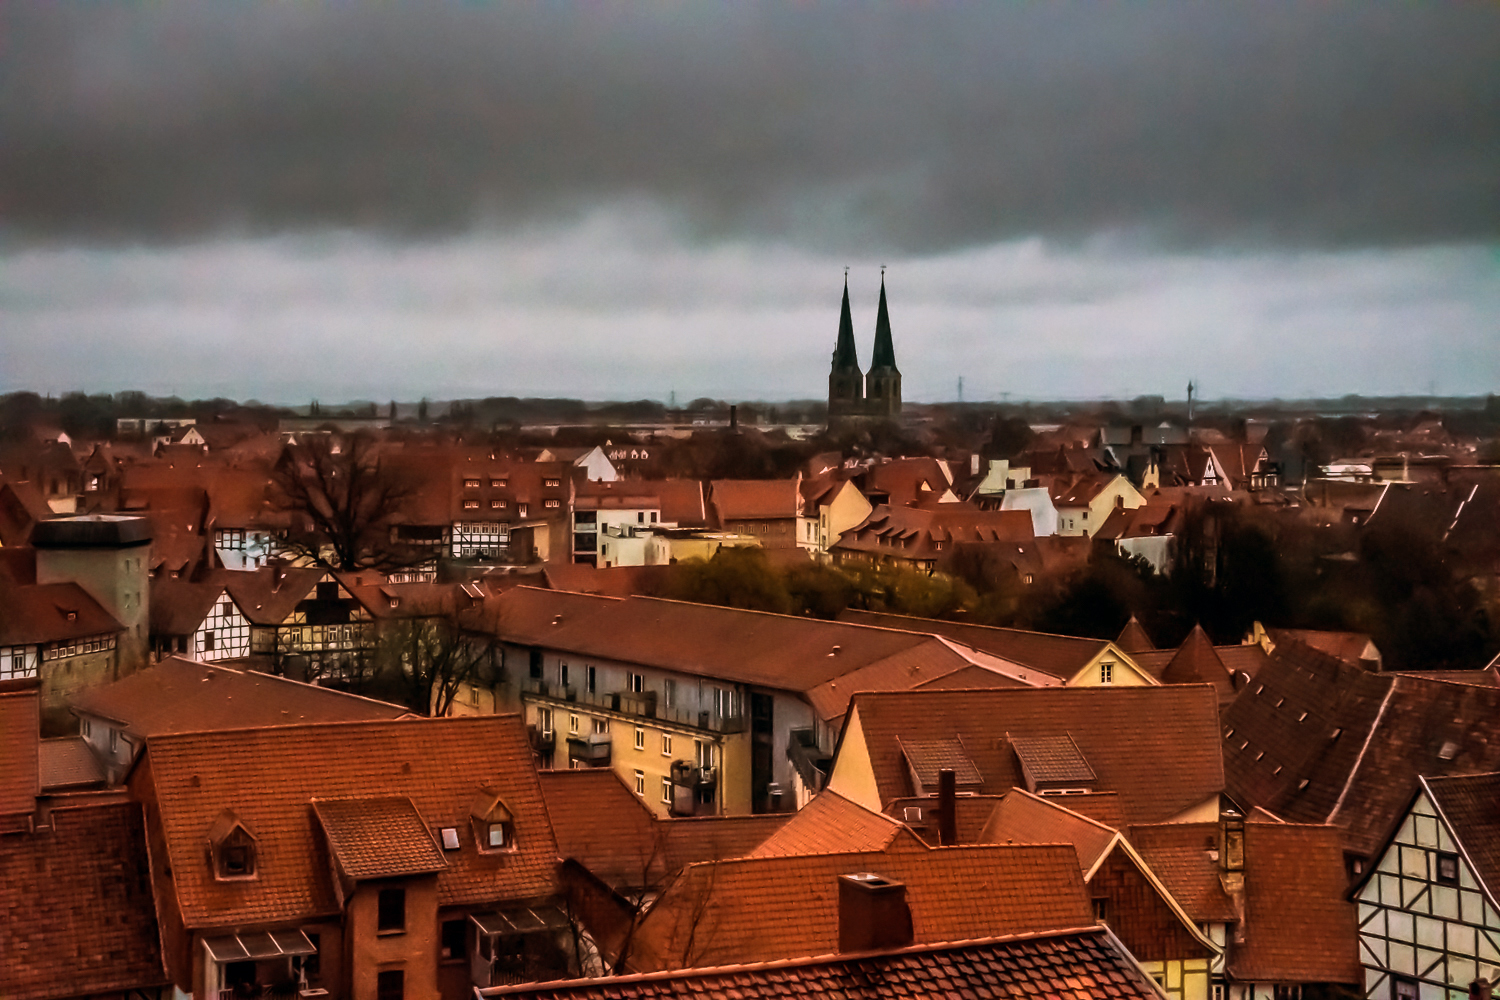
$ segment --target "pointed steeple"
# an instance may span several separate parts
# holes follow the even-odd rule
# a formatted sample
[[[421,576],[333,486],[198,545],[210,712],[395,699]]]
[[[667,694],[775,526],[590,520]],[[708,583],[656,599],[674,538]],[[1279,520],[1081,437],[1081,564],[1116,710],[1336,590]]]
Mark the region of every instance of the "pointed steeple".
[[[896,371],[893,343],[888,313],[883,268],[882,275],[871,371],[883,370]]]
[[[838,336],[832,362],[833,372],[860,372],[852,320],[846,270]]]
[[[1145,630],[1133,613],[1115,641],[1115,645],[1128,654],[1154,651],[1155,647]]]

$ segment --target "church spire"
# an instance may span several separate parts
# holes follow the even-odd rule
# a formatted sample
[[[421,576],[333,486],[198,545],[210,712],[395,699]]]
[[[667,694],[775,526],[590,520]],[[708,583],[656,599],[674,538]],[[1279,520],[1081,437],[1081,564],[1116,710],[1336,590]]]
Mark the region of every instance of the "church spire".
[[[846,268],[839,329],[835,350],[833,356],[832,367],[834,372],[860,372],[851,314]]]
[[[893,342],[888,314],[884,278],[884,268],[882,268],[882,275],[871,371],[883,370],[896,371]]]

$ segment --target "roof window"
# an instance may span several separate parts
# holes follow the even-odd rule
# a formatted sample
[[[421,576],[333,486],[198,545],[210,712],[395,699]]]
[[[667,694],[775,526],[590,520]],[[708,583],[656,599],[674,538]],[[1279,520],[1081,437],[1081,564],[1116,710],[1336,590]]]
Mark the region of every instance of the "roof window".
[[[516,847],[514,820],[513,814],[500,798],[498,792],[490,788],[483,788],[475,797],[471,805],[471,819],[478,848],[483,853],[492,853],[514,851]]]
[[[440,831],[442,846],[444,850],[458,850],[460,846],[458,830],[456,827],[443,827]]]
[[[1444,742],[1439,750],[1438,755],[1441,760],[1448,761],[1454,759],[1459,749],[1459,745],[1454,741],[1450,740]]]
[[[215,822],[209,832],[210,850],[215,880],[228,881],[256,878],[256,840],[233,813],[226,809]]]

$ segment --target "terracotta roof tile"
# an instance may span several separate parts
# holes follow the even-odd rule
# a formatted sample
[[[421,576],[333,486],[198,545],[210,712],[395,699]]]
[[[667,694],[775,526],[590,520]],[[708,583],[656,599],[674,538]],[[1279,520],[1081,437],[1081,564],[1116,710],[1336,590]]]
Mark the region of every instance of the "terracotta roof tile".
[[[106,781],[106,775],[100,760],[81,737],[62,737],[41,740],[39,745],[40,785],[43,790],[49,791],[87,786],[103,785]]]
[[[652,1000],[690,996],[728,1000],[780,1000],[792,996],[885,998],[901,997],[913,1000],[949,1000],[953,998],[1044,997],[1052,1000],[1157,1000],[1161,994],[1116,939],[1101,928],[951,944],[925,945],[874,954],[824,957],[750,965],[522,986],[480,991],[481,995],[590,1000]]]
[[[1093,783],[1098,777],[1069,733],[1064,734],[1009,738],[1024,775],[1032,783],[1074,783],[1085,785]]]
[[[401,795],[369,798],[335,799],[312,799],[313,809],[322,827],[334,862],[345,877],[354,880],[403,876],[438,872],[447,866],[443,854],[409,798]]]
[[[122,724],[127,732],[142,738],[172,733],[357,720],[396,719],[410,714],[408,708],[259,672],[194,661],[174,656],[113,683],[82,691],[72,698],[72,710]]]
[[[983,792],[997,795],[1025,783],[1010,740],[1070,735],[1097,776],[1096,791],[1118,792],[1125,823],[1162,822],[1221,793],[1224,783],[1216,698],[1207,684],[1151,687],[1033,688],[859,694],[854,701],[882,803],[913,793],[900,741],[960,737],[984,778]]]
[[[1423,784],[1471,863],[1476,876],[1482,883],[1492,899],[1500,898],[1500,771],[1485,774],[1463,775],[1423,778]]]
[[[1228,954],[1228,973],[1240,981],[1265,981],[1356,984],[1364,981],[1358,957],[1356,905],[1346,898],[1347,885],[1341,831],[1332,827],[1295,824],[1247,823],[1245,829],[1245,941],[1233,943]]]
[[[930,846],[939,846],[937,815],[938,800],[935,794],[899,798],[887,803],[886,814],[903,822],[924,842]],[[1003,796],[965,793],[957,796],[955,801],[956,831],[959,844],[981,844],[981,833],[986,823]]]
[[[980,836],[980,842],[996,844],[1070,844],[1075,848],[1081,870],[1086,876],[1114,843],[1118,831],[1091,818],[1067,809],[1060,800],[1033,795],[1024,789],[1015,789],[1005,795],[993,811]]]
[[[0,645],[29,645],[102,635],[112,635],[123,631],[123,626],[77,583],[14,585],[0,579],[0,607],[5,609],[0,616]]]
[[[1235,687],[1227,667],[1217,653],[1211,641],[1200,625],[1195,625],[1161,673],[1160,680],[1168,684],[1207,683],[1213,686],[1218,693],[1221,705],[1229,703],[1235,696]]]
[[[838,875],[867,870],[904,883],[916,942],[927,943],[1085,926],[1093,920],[1074,852],[1070,847],[967,846],[922,850],[754,858],[690,866],[661,895],[638,926],[628,964],[641,970],[760,961],[791,956],[827,954],[838,950]]]
[[[710,500],[718,515],[719,523],[750,519],[793,518],[801,512],[801,500],[796,479],[776,480],[716,480],[710,483]]]
[[[40,789],[39,770],[39,692],[34,681],[7,682],[6,687],[0,688],[0,760],[5,762],[0,768],[0,815],[32,812]]]
[[[983,784],[984,778],[968,753],[961,739],[954,737],[931,739],[909,739],[903,740],[898,737],[902,753],[917,782],[925,788],[937,788],[942,770],[954,770],[956,784],[962,786],[977,786]]]
[[[406,795],[429,830],[458,827],[461,849],[443,853],[448,865],[437,876],[439,905],[466,905],[550,895],[556,890],[557,852],[523,726],[514,715],[342,723],[164,735],[149,739],[143,766],[137,766],[132,780],[153,783],[177,900],[188,928],[303,920],[338,911],[326,861],[319,862],[319,834],[312,800]],[[257,876],[253,882],[216,882],[202,848],[209,830],[225,809],[231,810],[256,840]],[[481,853],[469,828],[473,798],[482,788],[493,788],[514,816],[516,851]]]
[[[832,792],[823,791],[797,812],[777,831],[747,856],[756,857],[885,851],[899,838],[904,838],[909,846],[920,847],[920,842],[904,824],[883,814],[873,812]]]
[[[1128,830],[1131,843],[1192,919],[1199,922],[1232,922],[1238,918],[1233,903],[1223,889],[1217,857],[1219,832],[1218,823],[1182,823],[1133,826]]]
[[[106,994],[123,994],[137,989],[151,993],[168,982],[162,962],[152,892],[145,862],[146,846],[141,806],[133,802],[52,810],[50,830],[0,835],[0,957],[0,994],[10,1000],[36,1000]]]
[[[1060,678],[1070,678],[1102,652],[1108,644],[1105,640],[1051,634],[849,609],[840,615],[842,621],[940,635],[969,647]]]
[[[1137,618],[1132,615],[1115,641],[1115,645],[1127,654],[1132,654],[1154,650],[1156,647]],[[1138,509],[1143,510],[1148,509],[1144,507]]]

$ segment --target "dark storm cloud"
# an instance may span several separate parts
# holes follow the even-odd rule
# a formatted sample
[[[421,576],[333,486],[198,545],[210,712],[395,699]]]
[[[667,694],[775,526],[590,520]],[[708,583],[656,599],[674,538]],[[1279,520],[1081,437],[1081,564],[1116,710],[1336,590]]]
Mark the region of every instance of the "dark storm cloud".
[[[5,3],[0,20],[0,219],[21,233],[189,240],[228,228],[254,232],[335,224],[415,233],[463,229],[488,221],[546,220],[624,198],[661,202],[698,232],[774,235],[807,243],[927,252],[1033,233],[1068,236],[1104,229],[1138,229],[1190,241],[1398,244],[1494,238],[1500,220],[1500,5],[1245,4],[703,5],[218,4],[193,1],[155,4]]]

